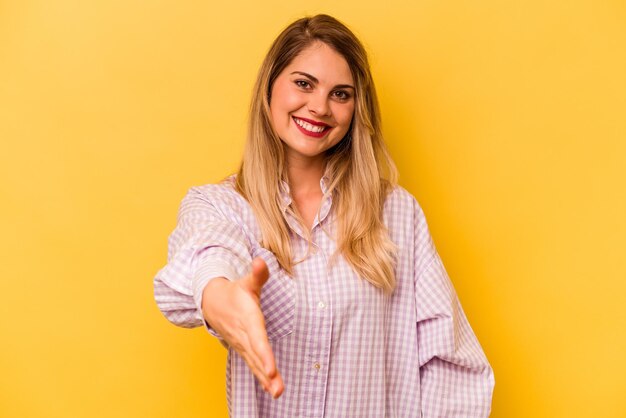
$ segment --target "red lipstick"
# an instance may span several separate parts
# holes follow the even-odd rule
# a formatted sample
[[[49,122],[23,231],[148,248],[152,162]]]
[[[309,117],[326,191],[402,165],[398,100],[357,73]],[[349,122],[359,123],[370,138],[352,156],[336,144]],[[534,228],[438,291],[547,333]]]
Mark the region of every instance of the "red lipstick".
[[[294,116],[294,118],[299,119],[306,122],[310,123],[312,125],[317,126],[328,127],[329,125],[325,123],[312,120],[306,118],[298,117]]]
[[[293,116],[292,118],[296,126],[303,134],[316,138],[320,138],[326,135],[332,127],[330,125],[320,122],[314,121],[309,119],[298,117]],[[298,124],[297,119],[308,124],[315,127],[324,127],[320,132],[311,131],[306,129]]]

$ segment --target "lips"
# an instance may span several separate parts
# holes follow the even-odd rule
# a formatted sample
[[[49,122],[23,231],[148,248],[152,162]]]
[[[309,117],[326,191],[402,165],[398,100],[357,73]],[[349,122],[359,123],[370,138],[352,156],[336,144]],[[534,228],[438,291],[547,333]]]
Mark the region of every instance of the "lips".
[[[325,123],[303,118],[292,116],[296,126],[301,132],[308,136],[319,138],[325,136],[332,127]]]

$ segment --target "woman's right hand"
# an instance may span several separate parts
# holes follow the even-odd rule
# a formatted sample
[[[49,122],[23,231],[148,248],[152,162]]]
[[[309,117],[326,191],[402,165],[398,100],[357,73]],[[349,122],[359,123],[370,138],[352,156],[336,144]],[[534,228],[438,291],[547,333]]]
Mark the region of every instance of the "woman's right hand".
[[[267,335],[264,318],[260,306],[261,289],[270,276],[266,263],[260,258],[255,258],[252,263],[252,270],[250,274],[236,281],[230,281],[224,278],[217,278],[210,281],[204,289],[202,299],[202,309],[204,317],[212,328],[233,348],[241,355],[266,392],[277,398],[281,395],[284,389],[282,378],[276,367],[275,360]]]

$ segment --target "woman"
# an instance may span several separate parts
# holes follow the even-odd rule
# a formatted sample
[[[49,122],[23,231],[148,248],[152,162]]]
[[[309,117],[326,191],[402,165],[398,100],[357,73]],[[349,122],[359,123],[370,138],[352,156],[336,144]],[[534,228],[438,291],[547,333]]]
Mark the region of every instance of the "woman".
[[[229,411],[232,417],[488,417],[494,381],[492,370],[468,323],[432,241],[421,207],[408,192],[396,185],[396,171],[382,139],[377,99],[364,47],[347,27],[328,15],[318,15],[293,22],[276,39],[262,65],[254,88],[246,147],[240,171],[220,184],[192,188],[182,202],[177,226],[169,241],[168,263],[155,277],[155,298],[163,314],[177,326],[192,327],[203,325],[228,348],[227,391]]]

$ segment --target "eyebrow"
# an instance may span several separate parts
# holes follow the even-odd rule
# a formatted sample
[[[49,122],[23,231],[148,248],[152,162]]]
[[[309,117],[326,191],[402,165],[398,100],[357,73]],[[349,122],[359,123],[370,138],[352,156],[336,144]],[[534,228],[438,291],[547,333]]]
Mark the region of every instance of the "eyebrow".
[[[291,73],[291,75],[296,74],[298,74],[304,76],[308,78],[312,81],[317,84],[319,83],[319,80],[315,77],[307,73],[299,71],[295,71]],[[339,88],[349,88],[355,90],[354,86],[347,84],[338,84],[340,85],[336,85],[332,88],[336,89]]]

